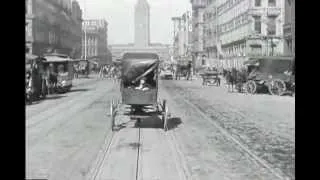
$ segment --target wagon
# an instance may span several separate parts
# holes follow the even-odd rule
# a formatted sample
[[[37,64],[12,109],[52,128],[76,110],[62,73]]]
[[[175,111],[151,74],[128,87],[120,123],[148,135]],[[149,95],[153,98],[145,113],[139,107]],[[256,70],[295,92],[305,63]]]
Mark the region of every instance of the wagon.
[[[244,62],[244,65],[247,65],[248,71],[248,80],[246,83],[245,88],[248,93],[253,94],[260,92],[268,92],[273,95],[282,95],[286,93],[294,93],[294,77],[293,73],[294,57],[285,57],[281,56],[279,57],[251,57],[248,61]]]
[[[169,128],[167,127],[168,115],[168,109],[167,104],[165,99],[161,101],[158,98],[159,58],[157,54],[151,53],[125,53],[122,58],[121,63],[121,80],[120,84],[121,100],[112,100],[110,105],[111,127],[114,132],[117,121],[116,123],[116,116],[121,114],[127,116],[129,116],[131,120],[137,120],[138,126],[141,121],[144,118],[156,116],[160,116],[162,126],[165,131]],[[120,112],[120,107],[124,107],[123,110],[124,111]]]
[[[176,80],[180,80],[181,78],[182,77],[187,78],[187,76],[189,72],[190,68],[189,70],[188,64],[190,61],[181,60],[177,62],[176,67],[175,78]]]
[[[207,71],[205,72],[200,74],[200,75],[202,78],[202,84],[203,86],[208,85],[213,85],[220,86],[220,80],[219,73],[216,71]]]

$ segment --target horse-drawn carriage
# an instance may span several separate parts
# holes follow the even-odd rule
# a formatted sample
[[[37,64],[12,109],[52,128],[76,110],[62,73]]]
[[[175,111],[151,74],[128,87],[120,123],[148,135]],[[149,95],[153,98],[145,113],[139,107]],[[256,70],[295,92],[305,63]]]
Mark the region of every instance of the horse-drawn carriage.
[[[167,128],[168,108],[166,104],[166,100],[160,101],[158,99],[158,74],[159,58],[157,54],[151,53],[125,53],[122,58],[121,71],[121,79],[120,88],[122,99],[121,103],[125,109],[122,115],[130,116],[130,119],[137,119],[137,122],[140,123],[142,118],[157,116],[161,116],[162,124],[165,131]],[[113,131],[116,124],[116,115],[120,115],[120,101],[111,101],[111,126]]]
[[[34,55],[26,54],[25,60],[26,80],[25,88],[26,102],[30,104],[31,103],[35,100],[43,99],[47,96],[47,91],[46,80],[44,76],[44,68],[43,66],[44,58],[39,57]]]
[[[191,72],[191,61],[181,60],[182,61],[178,61],[176,65],[175,78],[176,80],[180,80],[181,76],[182,77],[188,78],[188,75],[192,75],[190,74]]]
[[[245,86],[247,92],[252,94],[266,91],[273,95],[282,95],[286,93],[290,93],[294,94],[295,89],[294,84],[294,61],[293,57],[251,57],[248,61],[244,62],[248,69],[248,80]]]
[[[87,78],[89,75],[90,68],[89,67],[90,64],[88,60],[82,59],[75,59],[74,61],[73,59],[74,65],[73,64],[75,71],[75,72],[78,78],[79,77],[83,77]]]
[[[202,78],[202,84],[203,86],[208,85],[213,85],[220,86],[220,82],[221,80],[219,76],[219,72],[216,70],[207,70],[202,73],[200,73],[200,75]]]

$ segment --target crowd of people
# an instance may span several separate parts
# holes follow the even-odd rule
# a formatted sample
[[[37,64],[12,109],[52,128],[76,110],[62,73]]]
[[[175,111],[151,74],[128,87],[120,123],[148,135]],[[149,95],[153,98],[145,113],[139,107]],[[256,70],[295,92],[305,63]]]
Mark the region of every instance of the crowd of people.
[[[99,74],[99,78],[105,78],[117,80],[120,78],[120,71],[119,67],[118,67],[114,65],[104,65],[100,67]]]

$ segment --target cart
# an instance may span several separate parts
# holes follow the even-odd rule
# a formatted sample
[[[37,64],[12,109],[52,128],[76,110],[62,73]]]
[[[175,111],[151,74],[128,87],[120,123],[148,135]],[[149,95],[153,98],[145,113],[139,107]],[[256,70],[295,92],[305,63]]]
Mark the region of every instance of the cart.
[[[163,129],[166,131],[168,130],[167,122],[168,120],[168,108],[165,100],[160,101],[158,98],[158,76],[159,58],[157,54],[153,53],[125,53],[123,56],[121,66],[121,81],[120,86],[121,96],[122,100],[112,100],[110,105],[111,127],[114,132],[117,121],[116,123],[116,116],[121,114],[127,116],[129,116],[131,120],[137,120],[138,126],[141,121],[141,119],[156,116],[160,117],[162,124]],[[146,87],[141,89],[140,87],[143,83]],[[122,112],[119,110],[121,106],[125,106],[125,109],[121,108]]]
[[[219,73],[215,71],[209,71],[205,72],[201,74],[200,74],[202,78],[202,85],[204,86],[213,85],[220,86],[220,80]]]

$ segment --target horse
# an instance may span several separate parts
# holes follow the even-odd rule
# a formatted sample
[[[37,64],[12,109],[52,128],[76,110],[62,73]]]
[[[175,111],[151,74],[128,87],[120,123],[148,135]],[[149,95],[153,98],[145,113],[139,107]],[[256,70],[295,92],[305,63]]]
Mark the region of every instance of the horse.
[[[223,73],[227,83],[228,91],[229,93],[230,91],[230,86],[231,88],[231,92],[234,92],[234,90],[233,90],[235,86],[237,81],[236,82],[237,78],[237,73],[238,73],[236,69],[234,68],[230,69],[232,70],[224,70],[224,72]]]
[[[234,86],[238,92],[243,92],[243,85],[247,80],[247,72],[244,70],[242,70],[240,71],[235,68],[230,69],[232,70],[223,70],[223,75],[225,78],[227,83],[228,89],[229,92],[231,86],[231,92],[234,92]]]

